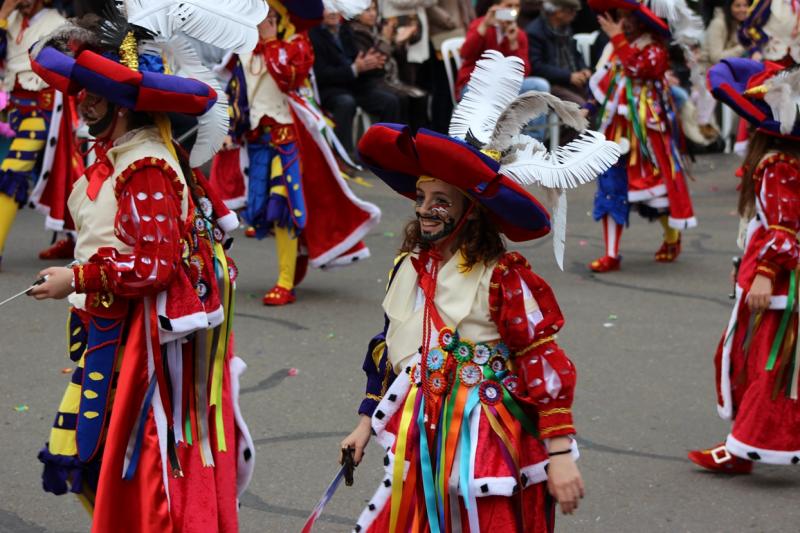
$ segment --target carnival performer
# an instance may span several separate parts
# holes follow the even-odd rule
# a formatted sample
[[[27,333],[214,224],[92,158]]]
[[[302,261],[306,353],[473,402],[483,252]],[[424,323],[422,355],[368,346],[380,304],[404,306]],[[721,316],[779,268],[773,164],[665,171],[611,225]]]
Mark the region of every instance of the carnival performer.
[[[124,16],[82,19],[63,27],[31,51],[35,72],[59,91],[78,95],[80,112],[95,138],[97,160],[75,184],[68,203],[77,231],[74,266],[47,268],[39,274],[47,280],[30,293],[37,299],[69,297],[68,354],[77,365],[58,410],[47,446],[41,452],[44,490],[58,494],[76,492],[92,515],[93,532],[238,532],[237,500],[252,476],[254,447],[238,408],[238,381],[245,364],[232,353],[232,320],[236,267],[228,255],[228,232],[238,227],[238,220],[215,195],[201,174],[191,169],[209,159],[227,131],[227,101],[218,102],[216,90],[200,79],[214,79],[198,62],[186,35],[221,47],[244,48],[255,46],[257,31],[240,23],[266,16],[266,7],[258,0],[248,6],[237,0],[237,9],[247,9],[240,20],[201,20],[211,16],[196,2],[181,14],[189,24],[177,28],[169,4],[160,11],[136,2],[126,2],[129,22]],[[199,116],[198,140],[188,157],[173,140],[167,112]],[[176,28],[164,47],[151,39],[158,29]],[[216,0],[214,8],[225,9],[224,3]],[[208,36],[209,26],[222,31]]]
[[[800,33],[798,29],[800,25],[800,10],[794,0],[755,0],[751,6],[749,13],[746,19],[741,25],[738,32],[739,40],[747,50],[748,54],[755,59],[763,59],[775,62],[779,62],[785,66],[800,63]]]
[[[0,165],[0,262],[4,251],[6,241],[19,208],[27,205],[32,184],[38,180],[52,116],[56,102],[54,91],[38,76],[32,71],[28,51],[32,45],[64,23],[65,19],[54,9],[44,7],[44,0],[4,0],[0,9],[0,60],[4,62],[3,90],[10,93],[9,103],[6,109],[9,115],[9,123],[15,134],[8,153]],[[43,259],[56,258],[72,258],[73,240],[65,238],[39,254]],[[61,204],[65,201],[62,193]]]
[[[593,212],[594,219],[602,222],[606,254],[590,263],[589,268],[595,272],[608,272],[620,269],[621,258],[619,248],[623,227],[628,224],[631,207],[635,206],[641,215],[651,220],[659,220],[663,228],[663,243],[654,256],[657,262],[674,262],[681,252],[681,230],[696,226],[687,180],[687,170],[683,155],[684,141],[677,108],[666,76],[669,66],[666,40],[701,42],[702,23],[681,0],[652,0],[650,8],[636,0],[591,0],[589,6],[598,13],[598,22],[610,40],[590,81],[598,123],[608,139],[619,143],[625,155],[615,166],[599,177]],[[672,18],[669,25],[657,15],[669,13]]]
[[[711,68],[708,77],[713,94],[753,125],[755,131],[749,143],[739,201],[739,213],[750,220],[747,230],[743,257],[736,278],[736,302],[727,327],[715,354],[717,409],[723,419],[732,420],[732,429],[724,442],[712,448],[689,452],[689,460],[707,469],[732,474],[750,473],[755,461],[770,464],[797,464],[800,460],[800,404],[798,400],[799,365],[797,359],[798,314],[797,309],[800,214],[800,122],[796,103],[800,97],[800,69],[787,70],[775,63],[729,58]]]
[[[455,112],[448,137],[422,128],[414,135],[406,126],[382,124],[371,127],[358,145],[362,161],[397,193],[415,200],[415,219],[405,227],[402,253],[396,261],[383,304],[386,320],[384,331],[371,340],[363,367],[367,375],[366,396],[359,407],[360,424],[342,443],[342,449],[353,448],[355,463],[360,461],[372,430],[385,453],[385,478],[356,523],[355,531],[384,532],[459,531],[552,532],[555,497],[564,513],[573,513],[585,489],[575,461],[578,456],[572,412],[576,375],[573,364],[555,340],[565,322],[551,288],[519,253],[507,251],[504,237],[519,243],[547,235],[551,225],[548,213],[519,183],[537,183],[560,187],[588,182],[618,159],[618,146],[589,130],[553,155],[538,142],[520,133],[525,124],[552,108],[564,122],[582,132],[586,125],[577,104],[562,102],[548,93],[529,92],[517,97],[524,75],[523,61],[488,50],[470,78],[468,91]]]
[[[342,177],[335,157],[323,133],[327,127],[324,116],[310,97],[309,74],[314,62],[313,50],[305,30],[313,20],[318,22],[317,10],[297,2],[285,3],[269,0],[270,9],[268,17],[259,27],[260,41],[253,52],[241,54],[233,69],[233,86],[240,96],[237,102],[240,116],[248,120],[247,126],[238,128],[247,132],[238,142],[246,145],[248,160],[246,205],[242,214],[258,239],[274,235],[278,261],[278,280],[262,299],[264,305],[277,306],[293,303],[296,299],[295,287],[304,277],[307,265],[323,268],[346,265],[369,256],[369,251],[361,239],[380,221],[380,208],[356,197]]]

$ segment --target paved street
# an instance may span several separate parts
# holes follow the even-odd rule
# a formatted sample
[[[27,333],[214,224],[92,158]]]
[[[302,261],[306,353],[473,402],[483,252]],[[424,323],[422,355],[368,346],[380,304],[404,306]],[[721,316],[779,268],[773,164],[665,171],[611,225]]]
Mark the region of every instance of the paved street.
[[[779,532],[798,531],[797,491],[800,486],[800,470],[760,466],[752,477],[726,478],[698,471],[684,459],[688,448],[713,445],[723,439],[727,425],[717,417],[714,405],[712,355],[731,308],[729,274],[736,236],[734,156],[705,156],[695,165],[692,187],[700,227],[684,235],[684,253],[675,265],[656,264],[651,257],[660,243],[661,227],[636,217],[622,239],[623,271],[600,276],[590,275],[585,264],[602,253],[601,231],[589,216],[593,185],[571,194],[565,272],[557,271],[549,238],[519,248],[554,288],[568,322],[559,339],[576,364],[580,375],[575,409],[583,456],[580,462],[588,493],[576,516],[559,519],[559,532]],[[275,258],[273,243],[238,238],[233,252],[240,269],[235,323],[237,352],[250,365],[243,382],[242,407],[257,445],[256,475],[241,505],[242,532],[297,532],[335,472],[338,443],[357,421],[355,412],[363,392],[362,362],[367,341],[383,324],[380,306],[386,278],[403,224],[412,215],[412,206],[371,177],[371,188],[354,185],[356,193],[380,205],[384,214],[382,224],[367,238],[373,257],[361,264],[331,272],[312,271],[299,289],[297,304],[277,309],[263,308],[260,298],[274,282]],[[40,490],[40,465],[35,456],[45,440],[68,375],[61,370],[70,366],[64,347],[65,302],[36,302],[26,297],[0,309],[0,354],[4,378],[0,384],[0,532],[86,532],[90,520],[73,497],[47,495]],[[29,209],[20,215],[8,244],[0,278],[0,299],[25,287],[43,265],[35,255],[50,239],[41,231],[42,217]],[[320,532],[347,532],[379,481],[383,454],[374,446],[356,472],[355,487],[341,487],[315,529]]]

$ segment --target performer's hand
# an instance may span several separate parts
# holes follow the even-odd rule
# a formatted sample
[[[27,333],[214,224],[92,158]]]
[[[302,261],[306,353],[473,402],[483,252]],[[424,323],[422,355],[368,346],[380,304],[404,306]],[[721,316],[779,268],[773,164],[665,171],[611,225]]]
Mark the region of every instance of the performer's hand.
[[[355,429],[340,443],[340,449],[344,449],[351,447],[355,449],[354,457],[354,464],[358,465],[362,460],[365,448],[371,436],[371,418],[365,415],[361,415],[361,419]],[[343,464],[343,458],[340,453],[339,463]]]
[[[623,33],[622,22],[614,20],[614,19],[610,13],[606,12],[597,16],[597,20],[603,32],[610,38]]]
[[[47,276],[47,280],[43,283],[30,290],[29,295],[38,300],[49,299],[47,298],[58,299],[62,299],[66,297],[74,291],[72,286],[73,276],[73,269],[64,267],[50,267],[41,271],[38,276],[41,277]]]
[[[583,480],[573,458],[569,455],[558,455],[550,458],[550,462],[548,468],[548,489],[550,493],[559,504],[563,514],[571,514],[579,507],[579,500],[583,498],[585,492]]]
[[[10,15],[18,6],[21,2],[21,0],[5,0],[0,8],[0,19],[7,19]]]
[[[773,291],[773,283],[771,279],[760,274],[755,277],[752,283],[747,299],[748,306],[752,312],[758,312],[763,311],[769,308],[771,298]]]

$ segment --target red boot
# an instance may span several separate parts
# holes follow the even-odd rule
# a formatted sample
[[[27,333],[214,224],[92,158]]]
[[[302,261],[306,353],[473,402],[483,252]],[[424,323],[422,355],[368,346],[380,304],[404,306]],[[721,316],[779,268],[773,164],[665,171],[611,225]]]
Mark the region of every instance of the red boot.
[[[612,257],[607,255],[593,261],[588,265],[590,270],[597,273],[602,273],[619,270],[621,262],[621,257]]]
[[[751,473],[753,466],[753,462],[749,460],[740,458],[731,454],[726,448],[724,442],[716,447],[703,450],[693,450],[688,453],[688,458],[695,464],[711,471],[729,474],[747,474]]]
[[[276,285],[269,291],[265,295],[262,300],[262,303],[267,306],[281,306],[290,304],[296,301],[296,297],[293,290],[289,290],[278,285]]]
[[[66,238],[57,241],[52,245],[39,253],[39,258],[43,260],[69,259],[73,259],[75,245],[75,241]]]
[[[678,241],[674,243],[663,242],[660,248],[655,254],[655,260],[658,262],[662,262],[666,263],[673,262],[677,259],[681,252],[681,241],[679,238]]]
[[[248,226],[245,230],[244,234],[246,238],[255,238],[256,236],[256,231],[254,227],[250,226]]]

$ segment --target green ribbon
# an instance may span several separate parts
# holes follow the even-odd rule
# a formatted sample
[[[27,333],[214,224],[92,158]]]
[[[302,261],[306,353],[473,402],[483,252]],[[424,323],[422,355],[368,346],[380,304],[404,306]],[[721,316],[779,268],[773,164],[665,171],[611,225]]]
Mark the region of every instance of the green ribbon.
[[[790,281],[787,298],[786,306],[775,338],[771,349],[769,358],[765,370],[769,371],[773,370],[777,359],[778,354],[783,343],[788,325],[795,305],[796,293],[796,272],[794,269],[790,274]]]
[[[637,107],[634,102],[632,84],[630,78],[626,78],[626,94],[628,105],[628,112],[629,118],[633,126],[634,132],[640,144],[640,149],[642,156],[652,161],[652,159],[647,148],[646,140],[644,136],[637,112]]]

